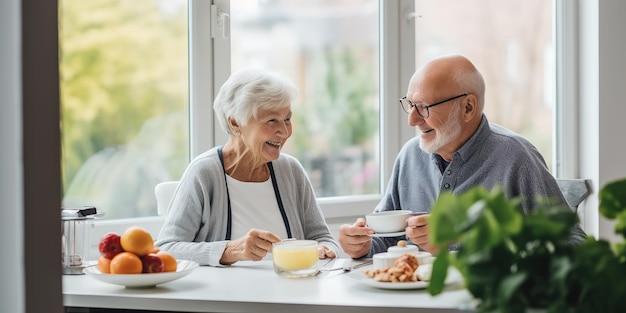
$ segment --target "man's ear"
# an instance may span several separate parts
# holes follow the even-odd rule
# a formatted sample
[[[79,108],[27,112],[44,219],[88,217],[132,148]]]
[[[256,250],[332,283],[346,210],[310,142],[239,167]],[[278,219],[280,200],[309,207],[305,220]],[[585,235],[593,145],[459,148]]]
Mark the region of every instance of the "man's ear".
[[[465,98],[462,105],[464,120],[465,121],[467,122],[472,120],[478,113],[478,107],[477,98],[472,94],[468,94]]]

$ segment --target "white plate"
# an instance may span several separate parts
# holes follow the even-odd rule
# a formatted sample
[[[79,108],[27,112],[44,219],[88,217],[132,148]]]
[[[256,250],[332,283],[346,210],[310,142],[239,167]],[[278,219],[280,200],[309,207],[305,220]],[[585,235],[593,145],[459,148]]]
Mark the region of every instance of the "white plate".
[[[349,277],[361,283],[372,287],[384,289],[424,289],[428,287],[429,281],[403,282],[380,282],[368,277],[364,273],[364,271],[374,269],[371,267],[356,270],[349,273],[348,274]],[[455,270],[450,270],[446,278],[445,284],[447,285],[458,282],[462,279],[459,272]]]
[[[125,286],[129,288],[140,288],[151,287],[178,279],[190,273],[199,266],[196,262],[185,260],[177,260],[177,271],[175,272],[152,273],[134,274],[104,274],[100,272],[96,266],[92,266],[88,267],[83,270],[85,274],[98,280],[107,283]]]
[[[377,237],[395,237],[405,235],[405,231],[400,231],[400,232],[382,233],[375,233],[368,236]]]

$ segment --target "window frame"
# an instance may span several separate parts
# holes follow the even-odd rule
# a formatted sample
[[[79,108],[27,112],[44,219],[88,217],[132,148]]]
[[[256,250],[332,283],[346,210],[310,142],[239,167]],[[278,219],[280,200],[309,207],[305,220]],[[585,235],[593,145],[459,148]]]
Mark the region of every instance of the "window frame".
[[[559,178],[580,178],[579,149],[580,136],[578,132],[579,126],[579,100],[577,90],[579,90],[578,63],[578,23],[578,5],[575,1],[555,0],[554,5],[555,21],[554,25],[556,77],[556,97],[554,140],[553,164],[555,164],[555,176]]]

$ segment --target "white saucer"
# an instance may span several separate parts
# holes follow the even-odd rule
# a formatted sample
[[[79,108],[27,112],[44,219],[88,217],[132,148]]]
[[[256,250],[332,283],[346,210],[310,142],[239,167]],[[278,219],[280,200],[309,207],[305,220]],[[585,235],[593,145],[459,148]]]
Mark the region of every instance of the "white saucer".
[[[400,232],[382,233],[375,233],[368,236],[377,237],[394,237],[401,236],[405,235],[405,231],[400,231]]]

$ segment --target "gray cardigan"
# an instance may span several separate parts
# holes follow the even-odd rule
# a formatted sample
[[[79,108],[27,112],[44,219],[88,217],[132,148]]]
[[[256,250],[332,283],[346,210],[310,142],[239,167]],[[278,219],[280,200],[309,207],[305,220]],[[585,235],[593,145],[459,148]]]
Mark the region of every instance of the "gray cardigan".
[[[201,265],[220,266],[219,261],[226,247],[228,200],[224,172],[217,151],[219,147],[214,147],[195,158],[188,166],[171,201],[168,212],[155,244],[159,248],[173,254],[176,258],[195,261]],[[300,239],[308,239],[315,240],[324,245],[337,254],[339,245],[331,235],[315,196],[312,186],[301,164],[294,157],[282,153],[277,160],[272,161],[278,188],[293,237]],[[268,196],[274,197],[274,193]]]

